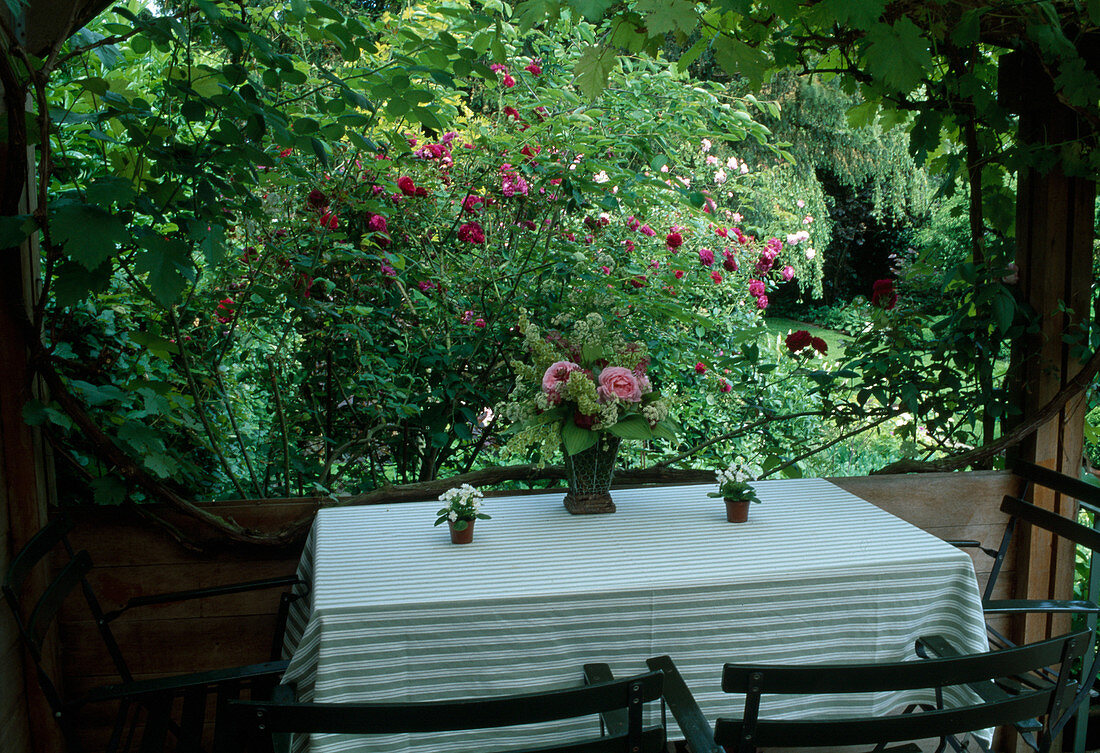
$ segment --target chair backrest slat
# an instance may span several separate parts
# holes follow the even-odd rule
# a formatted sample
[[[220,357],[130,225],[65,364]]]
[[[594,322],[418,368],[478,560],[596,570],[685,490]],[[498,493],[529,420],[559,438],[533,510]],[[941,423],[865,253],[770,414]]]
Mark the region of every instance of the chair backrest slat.
[[[726,664],[723,671],[722,690],[731,693],[746,693],[751,684],[758,684],[761,693],[804,694],[862,692],[879,692],[974,683],[996,677],[1006,677],[1025,673],[1036,668],[1060,663],[1067,643],[1078,657],[1087,647],[1089,631],[1082,631],[1073,635],[990,653],[949,658],[864,665],[815,665],[763,667],[759,665]]]
[[[759,747],[808,747],[834,744],[861,745],[913,740],[952,735],[999,726],[1047,713],[1053,688],[1046,688],[999,701],[961,708],[930,711],[905,715],[804,721],[800,720],[757,720],[753,743]],[[742,738],[743,720],[719,719],[716,724],[716,741],[732,750]]]
[[[432,702],[331,704],[248,701],[228,701],[227,720],[239,732],[225,737],[239,746],[242,732],[246,738],[282,733],[337,733],[359,735],[406,733],[427,733],[454,730],[488,729],[505,726],[541,723],[586,716],[619,709],[631,709],[662,698],[662,672],[656,671],[632,677],[579,687],[510,696]],[[643,731],[641,713],[631,713],[627,730],[621,736],[608,736],[546,749],[571,753],[623,753],[639,744],[646,750],[658,750],[664,742],[664,727]]]
[[[51,552],[58,543],[63,541],[72,528],[72,522],[66,517],[60,517],[43,527],[23,546],[10,563],[4,579],[5,593],[10,589],[14,598],[18,598],[27,578],[36,565]]]
[[[1100,551],[1100,532],[1089,527],[1078,523],[1052,511],[1047,510],[1014,497],[1005,496],[1000,509],[1007,514],[1026,521],[1095,551]]]
[[[1095,487],[1077,478],[1025,461],[1016,461],[1012,467],[1013,473],[1031,482],[1053,490],[1095,507],[1100,507],[1100,487]]]
[[[1088,648],[1092,631],[1085,630],[1039,643],[980,654],[904,662],[851,665],[724,665],[722,690],[745,695],[742,719],[719,719],[715,729],[715,741],[732,752],[749,753],[757,747],[815,747],[889,743],[955,735],[1040,717],[1048,721],[1039,745],[1043,750],[1073,704],[1065,704],[1077,686],[1068,680],[1073,667]],[[927,710],[909,714],[806,718],[791,720],[761,718],[764,694],[837,694],[919,690],[928,690],[926,704],[948,686],[959,686],[964,699],[947,708],[920,707]],[[1038,674],[1052,665],[1061,667],[1055,679]],[[998,682],[1011,677],[1011,686]]]
[[[91,570],[92,564],[87,552],[81,551],[54,577],[36,603],[26,624],[27,637],[34,642],[36,649],[40,650],[46,634],[63,602],[74,589],[81,586],[86,575]]]

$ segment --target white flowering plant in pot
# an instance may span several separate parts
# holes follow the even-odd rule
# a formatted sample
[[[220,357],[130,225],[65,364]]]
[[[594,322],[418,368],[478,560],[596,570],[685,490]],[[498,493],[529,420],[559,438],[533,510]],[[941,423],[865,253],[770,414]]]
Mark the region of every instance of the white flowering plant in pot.
[[[436,527],[445,522],[450,522],[455,531],[462,531],[473,521],[477,519],[491,519],[491,516],[480,511],[483,495],[479,489],[468,484],[464,484],[459,487],[452,488],[443,493],[438,499],[446,505],[437,512],[438,518],[435,523]]]
[[[750,463],[739,464],[735,461],[724,470],[716,470],[716,480],[718,484],[718,491],[708,493],[708,497],[719,498],[734,501],[750,501],[756,503],[760,502],[752,485],[762,473],[762,469]]]

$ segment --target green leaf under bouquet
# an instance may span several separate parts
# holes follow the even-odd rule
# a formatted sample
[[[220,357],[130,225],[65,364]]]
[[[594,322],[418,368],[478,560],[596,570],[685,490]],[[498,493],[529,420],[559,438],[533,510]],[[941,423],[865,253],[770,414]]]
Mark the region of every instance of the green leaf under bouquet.
[[[629,440],[674,439],[678,428],[668,415],[668,406],[654,390],[647,374],[650,359],[646,345],[629,341],[610,331],[600,315],[590,314],[573,323],[567,333],[554,330],[543,333],[536,325],[521,320],[531,363],[512,362],[517,375],[512,400],[501,409],[513,426],[508,448],[515,451],[539,446],[543,457],[551,457],[561,445],[570,456],[595,446],[601,431]]]

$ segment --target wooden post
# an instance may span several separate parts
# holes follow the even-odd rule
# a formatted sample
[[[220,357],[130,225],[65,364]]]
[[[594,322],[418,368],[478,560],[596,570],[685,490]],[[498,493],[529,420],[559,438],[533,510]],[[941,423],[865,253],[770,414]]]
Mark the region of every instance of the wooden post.
[[[1067,176],[1058,164],[1045,173],[1030,167],[1018,176],[1016,235],[1021,295],[1040,318],[1040,331],[1022,344],[1022,356],[1018,359],[1019,403],[1026,418],[1050,400],[1082,367],[1062,338],[1065,333],[1083,332],[1091,319],[1090,302],[1095,184],[1092,180]],[[1087,127],[1072,111],[1056,100],[1049,77],[1036,61],[1016,52],[1001,58],[1000,92],[1007,105],[1019,112],[1019,139],[1022,144],[1054,145],[1078,139]],[[1019,585],[1021,598],[1071,598],[1074,572],[1074,548],[1064,540],[1054,541],[1043,531],[1022,542]],[[1081,473],[1085,400],[1084,391],[1068,403],[1058,416],[1041,427],[1020,448],[1019,457],[1077,478]],[[1068,630],[1067,616],[1031,615],[1023,628],[1023,640],[1037,640]],[[1034,493],[1033,503],[1071,518],[1076,514],[1076,503],[1042,488]]]
[[[35,393],[30,356],[36,335],[31,325],[33,305],[41,284],[37,235],[33,235],[17,248],[0,249],[0,482],[0,525],[11,548],[4,552],[3,565],[46,521],[47,505],[52,487],[47,460],[49,455],[40,432],[23,421],[23,409]],[[36,683],[33,665],[14,640],[14,622],[4,621],[4,641],[12,640],[10,657],[23,659],[22,668],[17,661],[5,662],[0,671],[5,672],[4,686],[21,685],[19,695],[7,700],[20,705],[4,718],[3,738],[17,740],[17,725],[27,725],[25,741],[16,750],[54,751],[65,750],[59,729]],[[0,187],[0,215],[31,214],[37,206],[34,153],[10,127],[8,140],[0,144],[0,174],[5,179]],[[0,90],[0,115],[12,111],[23,120],[27,92]],[[60,665],[56,646],[47,646],[46,661]],[[17,17],[11,26],[25,34],[25,24]]]

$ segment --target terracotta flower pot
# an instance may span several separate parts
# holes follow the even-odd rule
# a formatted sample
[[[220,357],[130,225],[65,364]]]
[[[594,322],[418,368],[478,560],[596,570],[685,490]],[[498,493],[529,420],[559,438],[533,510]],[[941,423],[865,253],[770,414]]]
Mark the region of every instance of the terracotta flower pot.
[[[747,522],[749,514],[749,508],[752,502],[747,500],[724,498],[726,510],[727,521],[733,523]]]
[[[448,521],[448,525],[450,530],[450,536],[452,544],[467,544],[472,542],[473,538],[473,527],[476,520],[468,520],[466,526],[461,530],[456,530],[455,526],[455,522]]]

